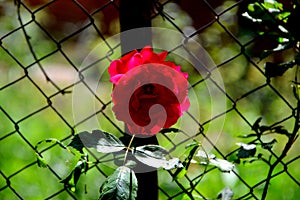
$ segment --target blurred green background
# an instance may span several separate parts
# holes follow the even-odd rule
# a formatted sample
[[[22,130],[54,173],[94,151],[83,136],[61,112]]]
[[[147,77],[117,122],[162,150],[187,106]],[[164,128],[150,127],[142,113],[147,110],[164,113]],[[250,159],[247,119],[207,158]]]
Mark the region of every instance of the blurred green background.
[[[38,168],[34,147],[38,142],[48,138],[56,138],[68,144],[75,133],[86,130],[101,129],[119,136],[121,135],[117,127],[123,128],[123,124],[115,119],[111,110],[110,97],[112,87],[106,70],[111,60],[120,58],[120,48],[114,35],[119,33],[119,21],[116,7],[118,1],[99,1],[98,10],[89,10],[96,22],[90,25],[88,19],[64,19],[45,5],[52,1],[24,1],[20,8],[20,15],[36,58],[31,53],[17,14],[17,7],[13,1],[0,0],[0,152],[0,199],[97,199],[99,195],[99,188],[107,175],[111,174],[116,167],[112,160],[112,156],[100,154],[94,151],[89,151],[90,162],[98,160],[97,164],[92,164],[86,175],[81,176],[75,193],[66,190],[60,181],[67,176],[76,163],[73,155],[57,146],[43,145],[38,149],[45,158],[50,168]],[[198,53],[197,58],[207,60],[212,77],[207,79],[205,71],[197,71],[191,63],[176,54],[176,50],[168,57],[189,73],[191,107],[190,115],[185,114],[175,127],[184,127],[189,136],[172,133],[167,136],[177,145],[171,155],[175,157],[181,157],[185,145],[192,143],[192,136],[201,143],[206,150],[220,158],[228,155],[238,148],[237,142],[250,142],[252,138],[244,139],[237,136],[251,133],[251,126],[259,117],[263,117],[262,124],[269,125],[278,123],[284,126],[288,131],[292,131],[294,120],[291,116],[296,102],[293,96],[291,85],[294,78],[295,69],[288,70],[283,76],[274,78],[271,83],[266,85],[266,78],[263,73],[263,65],[265,61],[259,61],[257,54],[269,45],[255,39],[257,35],[250,29],[240,23],[240,5],[233,1],[207,1],[213,7],[209,8],[203,1],[190,1],[184,3],[164,2],[164,11],[174,19],[168,20],[160,16],[153,17],[152,26],[177,31],[177,27],[187,36],[194,33],[192,40],[184,47]],[[267,177],[268,167],[262,160],[251,163],[235,164],[235,173],[223,173],[216,169],[206,172],[203,166],[192,164],[186,176],[175,182],[167,171],[159,170],[160,199],[181,199],[186,198],[179,185],[189,189],[191,180],[199,180],[202,173],[203,177],[196,188],[195,197],[202,195],[210,199],[215,199],[220,191],[229,186],[234,193],[234,198],[251,199],[260,198],[264,184],[258,184]],[[285,171],[271,180],[267,199],[297,199],[300,195],[299,185],[300,181],[298,139],[283,161],[288,165],[279,164],[274,173]],[[172,35],[158,35],[153,40],[153,46],[165,46],[171,49],[178,45]],[[271,134],[262,138],[266,143],[275,138],[277,142],[271,150],[279,156],[286,143],[286,137]],[[289,60],[293,52],[284,52],[265,60]],[[165,136],[158,134],[159,144],[169,149],[175,147]],[[79,70],[89,84],[95,86],[96,96],[79,80]],[[212,84],[215,77],[222,77],[220,85],[224,84],[224,92]],[[262,153],[265,159],[269,159],[270,154],[267,150],[258,147],[257,154]],[[203,127],[207,138],[199,133],[200,123]],[[199,43],[207,52],[202,55],[198,47]],[[94,26],[101,31],[103,38],[98,35]],[[184,51],[181,46],[177,52]],[[104,105],[108,106],[100,112]],[[214,141],[212,146],[208,140]]]

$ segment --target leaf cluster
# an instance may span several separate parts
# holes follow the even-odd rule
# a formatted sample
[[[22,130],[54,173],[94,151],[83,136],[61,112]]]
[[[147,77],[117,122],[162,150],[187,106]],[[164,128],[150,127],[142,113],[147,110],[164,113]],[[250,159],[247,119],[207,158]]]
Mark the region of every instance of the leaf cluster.
[[[248,138],[254,138],[254,140],[248,143],[244,143],[240,142],[236,144],[240,147],[232,158],[236,163],[240,163],[242,159],[243,163],[247,162],[252,163],[250,162],[256,161],[262,159],[267,162],[267,161],[263,159],[263,155],[264,154],[260,153],[257,154],[257,148],[259,147],[266,150],[271,150],[273,147],[277,142],[277,141],[274,137],[271,141],[265,142],[263,141],[262,137],[268,135],[276,134],[279,135],[283,135],[289,138],[291,137],[291,133],[289,133],[287,129],[280,125],[273,126],[261,125],[262,116],[256,120],[252,126],[252,131],[254,132],[249,134],[238,136],[245,139]]]
[[[290,49],[295,49],[297,53],[296,54],[293,60],[286,62],[281,63],[265,62],[265,74],[268,79],[272,77],[281,76],[290,68],[294,67],[295,65],[299,65],[299,56],[300,58],[299,50],[300,32],[298,28],[298,21],[300,17],[300,8],[299,1],[293,1],[293,4],[289,6],[283,4],[275,0],[263,0],[265,1],[260,1],[248,4],[248,10],[241,15],[253,22],[260,25],[260,29],[258,30],[258,34],[265,36],[276,42],[277,46],[272,49],[266,49],[261,53],[260,58],[261,60],[267,57],[272,54]]]
[[[67,146],[57,139],[47,139],[38,143],[36,147],[36,153],[39,146],[45,143],[57,144],[64,149],[72,153],[78,160],[76,165],[69,174],[68,176],[61,181],[67,188],[74,192],[75,192],[77,184],[81,174],[85,173],[87,171],[89,162],[85,153],[84,155],[84,148],[91,148],[96,149],[97,152],[102,153],[111,153],[116,157],[121,154],[124,154],[122,165],[117,168],[114,173],[107,177],[106,181],[103,184],[100,189],[100,199],[117,199],[128,200],[135,199],[137,195],[137,180],[133,169],[136,167],[138,162],[151,167],[155,169],[162,168],[166,170],[171,170],[177,168],[182,168],[183,166],[179,159],[180,158],[172,158],[167,150],[163,146],[149,144],[149,145],[136,146],[131,147],[132,142],[127,146],[117,137],[112,134],[99,130],[93,130],[92,133],[85,131],[77,134],[73,137],[71,142]],[[46,161],[41,154],[37,153],[37,164],[41,167],[46,167],[48,166]],[[163,130],[166,132],[174,131],[173,129]],[[135,160],[127,160],[128,157]],[[130,156],[126,155],[130,153]]]

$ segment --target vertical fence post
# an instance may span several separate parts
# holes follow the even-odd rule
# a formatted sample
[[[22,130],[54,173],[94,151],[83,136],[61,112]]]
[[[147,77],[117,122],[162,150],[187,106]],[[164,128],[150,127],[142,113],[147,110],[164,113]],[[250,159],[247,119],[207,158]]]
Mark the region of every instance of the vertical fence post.
[[[151,14],[152,4],[153,0],[120,0],[120,19],[121,37],[120,35],[121,42],[121,46],[122,56],[134,49],[140,49],[147,45],[152,45],[152,34],[150,28],[138,29],[139,28],[147,27],[151,27]],[[138,181],[138,193],[137,200],[148,199],[154,200],[158,199],[158,185],[157,170],[151,169],[154,171],[146,172],[141,172],[135,173]],[[135,138],[135,142],[137,146],[148,144],[158,144],[156,136],[148,138]],[[126,31],[136,29],[137,31],[126,32]],[[140,165],[141,168],[146,167],[141,164]]]
[[[152,34],[150,29],[139,29],[138,31],[130,32],[130,34],[127,34],[126,31],[144,27],[151,27],[151,12],[152,0],[120,0],[120,18],[121,38],[121,44],[122,54],[125,54],[134,49],[141,48],[144,46],[152,44]]]

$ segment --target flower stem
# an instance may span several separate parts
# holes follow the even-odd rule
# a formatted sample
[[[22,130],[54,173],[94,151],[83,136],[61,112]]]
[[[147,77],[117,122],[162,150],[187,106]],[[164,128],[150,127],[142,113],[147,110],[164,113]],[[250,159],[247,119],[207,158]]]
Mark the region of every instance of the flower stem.
[[[128,151],[132,149],[130,148],[132,143],[135,136],[136,135],[132,135],[131,139],[126,149],[125,155],[124,158],[123,165],[127,164],[126,163],[127,155],[128,155]]]

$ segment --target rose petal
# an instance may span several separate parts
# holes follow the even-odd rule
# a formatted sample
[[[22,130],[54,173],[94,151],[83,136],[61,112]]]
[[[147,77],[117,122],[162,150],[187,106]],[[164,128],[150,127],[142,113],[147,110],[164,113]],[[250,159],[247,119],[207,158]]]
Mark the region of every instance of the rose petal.
[[[160,61],[164,62],[164,61],[166,58],[168,54],[168,52],[166,51],[164,51],[158,54],[157,55]]]
[[[139,52],[136,50],[134,50],[130,52],[123,56],[121,59],[124,63],[127,63],[131,58],[131,57],[137,53]]]
[[[110,81],[114,83],[114,87],[112,95],[113,109],[117,119],[125,122],[131,134],[145,135],[152,135],[157,133],[163,128],[167,128],[175,124],[184,111],[187,111],[190,106],[188,96],[188,88],[187,73],[181,72],[181,67],[170,61],[165,61],[168,52],[164,51],[160,53],[154,53],[151,47],[148,46],[142,49],[140,53],[136,50],[129,53],[118,60],[113,61],[108,69],[110,76]]]
[[[127,71],[131,70],[132,69],[141,65],[142,63],[142,55],[139,53],[135,53],[129,60],[126,65]]]
[[[118,59],[119,60],[116,60],[112,61],[108,69],[108,71],[111,77],[112,76],[116,76],[114,75],[119,74],[118,69],[121,68],[122,70],[122,61]]]
[[[122,74],[118,74],[116,75],[111,77],[110,80],[112,83],[117,84],[120,79],[125,75]]]
[[[149,61],[153,61],[152,58],[154,54],[154,52],[153,52],[151,47],[149,46],[144,47],[141,51],[141,54],[143,59],[143,63],[148,63]]]

